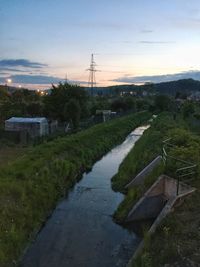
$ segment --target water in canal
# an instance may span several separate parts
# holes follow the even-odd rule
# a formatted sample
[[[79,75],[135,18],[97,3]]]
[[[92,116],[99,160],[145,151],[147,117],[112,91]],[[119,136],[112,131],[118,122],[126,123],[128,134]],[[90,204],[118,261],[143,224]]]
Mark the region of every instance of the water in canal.
[[[123,194],[114,192],[111,187],[111,179],[113,175],[117,173],[120,164],[144,131],[147,127],[139,127],[132,132],[121,145],[117,146],[106,155],[102,159],[95,163],[92,169],[89,173],[85,173],[80,181],[75,186],[66,199],[59,203],[48,221],[37,237],[35,241],[30,247],[24,257],[20,266],[27,267],[116,267],[124,267],[136,248],[140,240],[134,232],[131,232],[114,223],[112,219],[112,215],[123,198]]]

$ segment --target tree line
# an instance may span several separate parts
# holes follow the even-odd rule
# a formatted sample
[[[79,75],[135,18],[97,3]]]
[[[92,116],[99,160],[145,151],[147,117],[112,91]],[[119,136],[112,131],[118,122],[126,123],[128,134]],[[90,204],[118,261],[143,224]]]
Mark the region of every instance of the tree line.
[[[196,108],[194,103],[186,100],[182,103],[177,103],[176,98],[171,96],[158,94],[144,97],[132,95],[124,95],[98,96],[91,97],[87,90],[83,87],[66,83],[59,83],[56,87],[54,84],[48,93],[42,94],[39,92],[31,90],[21,89],[16,90],[10,94],[4,87],[0,87],[0,125],[3,125],[4,121],[12,116],[31,117],[39,117],[44,116],[50,119],[59,121],[60,122],[71,122],[73,128],[78,128],[80,120],[84,120],[95,115],[96,110],[111,110],[119,113],[128,111],[133,112],[144,110],[150,110],[151,112],[174,111],[175,113],[182,109],[184,117],[187,117],[196,112]]]

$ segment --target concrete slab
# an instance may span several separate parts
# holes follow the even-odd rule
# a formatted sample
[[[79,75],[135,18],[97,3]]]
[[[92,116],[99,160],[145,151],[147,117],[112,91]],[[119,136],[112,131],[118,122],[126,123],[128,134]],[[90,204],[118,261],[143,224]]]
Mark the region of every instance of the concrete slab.
[[[130,183],[125,186],[125,188],[128,188],[136,186],[143,184],[147,175],[151,173],[156,166],[161,162],[162,158],[163,157],[159,156],[157,157],[151,162],[138,174],[137,175]]]
[[[154,233],[157,227],[160,223],[167,215],[173,208],[177,202],[195,191],[196,189],[184,183],[180,182],[179,187],[179,193],[177,196],[177,180],[172,178],[165,175],[161,175],[153,185],[149,189],[144,195],[136,204],[129,213],[127,217],[127,222],[142,220],[151,218],[154,216],[155,220],[148,231],[147,235],[150,235]],[[126,267],[131,267],[133,262],[144,247],[144,242],[143,239]]]
[[[155,218],[161,211],[164,207],[164,205],[168,202],[173,199],[178,200],[179,198],[189,194],[193,192],[195,189],[185,184],[180,182],[179,187],[179,193],[177,196],[177,180],[172,178],[165,175],[161,175],[157,180],[141,198],[134,206],[127,216],[127,222],[140,220],[140,218],[145,219]]]

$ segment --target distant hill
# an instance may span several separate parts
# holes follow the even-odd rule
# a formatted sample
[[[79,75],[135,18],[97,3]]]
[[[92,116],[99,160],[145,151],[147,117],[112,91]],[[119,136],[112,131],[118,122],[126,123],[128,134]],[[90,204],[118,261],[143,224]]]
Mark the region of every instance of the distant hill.
[[[155,92],[159,94],[164,94],[171,95],[175,96],[177,92],[188,95],[194,92],[200,91],[200,81],[191,79],[184,79],[180,80],[167,82],[155,83],[148,83],[143,85],[127,84],[121,85],[117,85],[105,87],[96,87],[93,92],[96,96],[97,94],[102,95],[106,95],[110,94],[114,95],[118,95],[123,92],[135,92],[138,94],[143,94],[141,93],[145,91],[145,92],[150,93]],[[0,90],[5,90],[11,93],[15,91],[15,90],[19,90],[19,88],[10,86],[0,85]],[[87,87],[84,88],[86,89],[89,93],[91,89]],[[50,93],[52,89],[49,89],[45,91],[49,93]]]
[[[136,92],[140,92],[144,91],[149,92],[156,92],[159,94],[166,94],[175,96],[177,92],[181,93],[182,94],[190,94],[193,92],[200,91],[200,81],[195,80],[191,79],[184,79],[180,80],[167,82],[163,82],[155,84],[150,83],[142,85],[136,85],[132,84],[128,85],[120,85],[105,87],[98,87],[94,88],[94,94],[100,94],[104,95],[109,94],[118,94],[122,92],[129,92],[131,91]],[[90,88],[86,88],[86,90],[90,91]]]
[[[154,83],[154,87],[158,93],[163,94],[175,95],[178,92],[182,93],[189,94],[193,92],[200,91],[200,81],[195,80],[191,79],[184,79],[182,80],[174,81],[155,84]]]
[[[103,87],[96,87],[93,89],[93,93],[96,94],[104,95],[111,94],[120,94],[122,92],[139,91],[141,91],[141,87],[133,84],[128,85],[124,84],[126,85],[118,85]],[[91,92],[91,88],[85,87],[85,89],[89,92]]]

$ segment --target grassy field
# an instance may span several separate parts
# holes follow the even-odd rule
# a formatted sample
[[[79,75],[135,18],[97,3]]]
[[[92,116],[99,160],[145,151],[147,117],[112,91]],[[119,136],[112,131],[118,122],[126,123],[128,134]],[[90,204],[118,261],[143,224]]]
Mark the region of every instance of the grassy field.
[[[30,149],[27,153],[23,155],[14,161],[10,162],[5,166],[0,166],[0,267],[15,266],[20,255],[27,244],[34,236],[56,204],[59,199],[66,194],[67,190],[76,182],[77,178],[82,172],[91,167],[94,162],[113,147],[121,142],[130,131],[150,118],[150,114],[146,112],[142,112],[95,126],[89,129],[70,136],[59,138]]]
[[[0,167],[8,164],[17,158],[18,158],[27,153],[28,149],[24,147],[20,146],[12,145],[14,146],[4,146],[0,147]]]
[[[200,260],[200,217],[199,213],[200,207],[200,197],[199,193],[200,185],[200,168],[198,164],[197,173],[190,182],[191,185],[196,187],[197,191],[185,200],[183,204],[175,209],[162,223],[156,232],[146,244],[142,254],[138,258],[133,267],[146,266],[150,267],[165,266],[178,266],[182,267],[187,266],[199,266]],[[113,185],[117,190],[124,191],[124,185],[128,182],[150,161],[161,151],[161,141],[170,136],[174,145],[177,145],[169,151],[170,155],[199,164],[200,162],[200,136],[191,132],[186,122],[179,117],[175,122],[170,115],[160,115],[156,121],[152,125],[152,127],[147,130],[128,155],[120,167],[119,173],[113,179]],[[119,207],[114,216],[117,221],[122,222],[133,205],[149,187],[161,173],[165,173],[173,177],[178,163],[169,161],[166,166],[160,165],[147,177],[145,184],[137,188],[130,189],[127,193],[126,197]]]

